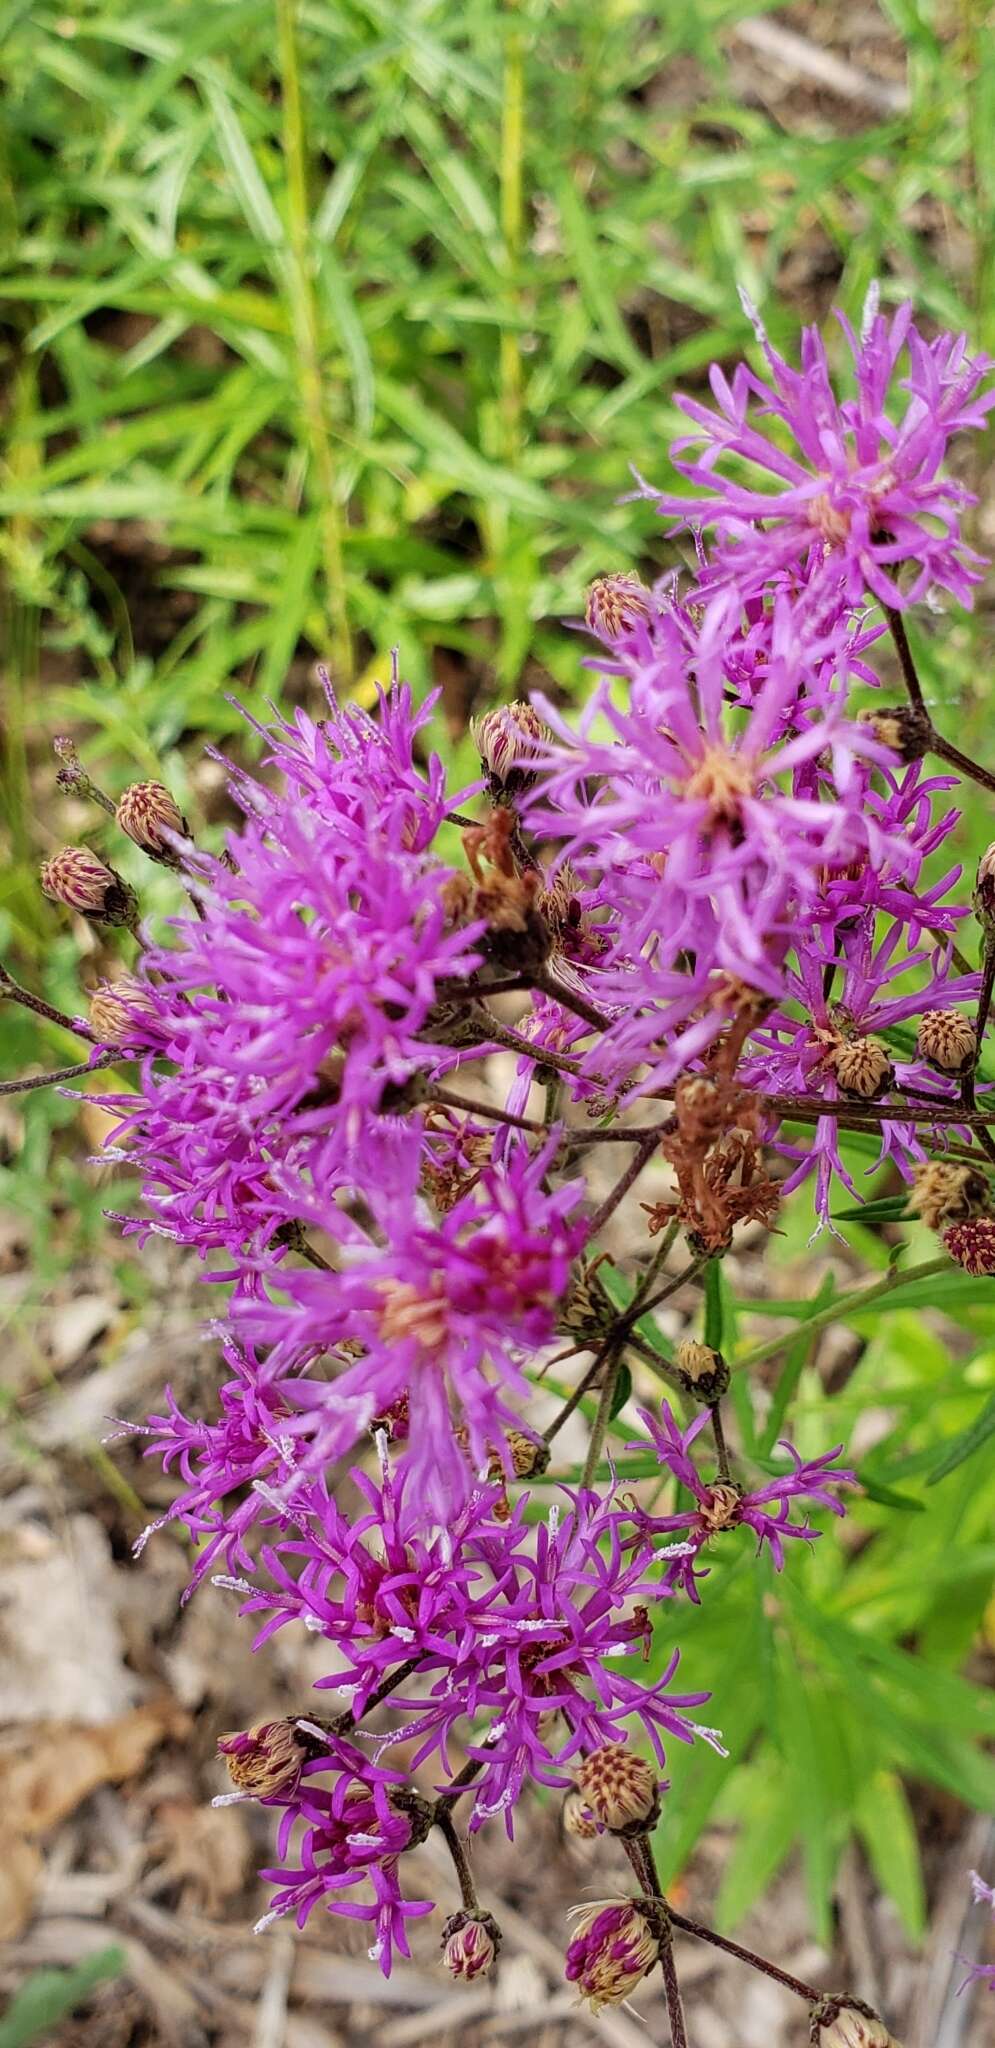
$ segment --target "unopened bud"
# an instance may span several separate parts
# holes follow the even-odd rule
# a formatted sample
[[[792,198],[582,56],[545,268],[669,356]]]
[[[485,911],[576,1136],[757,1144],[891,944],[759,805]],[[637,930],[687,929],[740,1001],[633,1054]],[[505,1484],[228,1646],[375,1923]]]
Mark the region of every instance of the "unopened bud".
[[[488,1972],[498,1956],[502,1937],[497,1923],[489,1913],[472,1914],[462,1910],[447,1920],[442,1931],[442,1956],[445,1966],[456,1979],[472,1981]]]
[[[97,1041],[105,1045],[123,1045],[132,1043],[142,1035],[139,1027],[153,1017],[155,1012],[149,988],[130,975],[122,975],[116,982],[99,984],[90,996],[87,1019]]]
[[[863,709],[858,715],[858,722],[871,729],[875,738],[896,755],[905,764],[922,759],[930,749],[931,729],[928,719],[909,705],[895,707]]]
[[[565,1794],[561,1811],[564,1832],[575,1839],[588,1840],[596,1838],[601,1831],[601,1825],[587,1803],[583,1794],[575,1787]]]
[[[918,1055],[943,1074],[959,1076],[974,1069],[977,1053],[977,1040],[973,1026],[967,1018],[954,1010],[931,1010],[923,1014],[918,1027],[916,1047]]]
[[[975,1218],[955,1223],[943,1232],[942,1241],[950,1256],[969,1274],[977,1277],[995,1274],[995,1216],[982,1215]]]
[[[173,797],[164,785],[155,780],[129,785],[117,804],[116,817],[119,828],[153,859],[161,864],[173,867],[179,866],[179,859],[174,849],[163,835],[188,836],[188,828]]]
[[[534,763],[540,755],[543,743],[549,736],[547,726],[528,702],[515,702],[492,710],[478,720],[471,720],[470,729],[484,768],[490,779],[492,795],[516,795],[529,788],[535,777]]]
[[[812,2012],[810,2018],[810,2040],[814,2048],[899,2048],[899,2044],[873,2009],[857,2000],[848,1998],[827,1997]]]
[[[868,1036],[854,1039],[840,1046],[835,1055],[833,1064],[838,1083],[843,1093],[869,1100],[885,1091],[894,1082],[894,1069],[888,1050],[881,1040]]]
[[[944,1160],[923,1162],[914,1169],[912,1185],[907,1200],[907,1206],[930,1230],[939,1231],[970,1218],[984,1215],[990,1207],[991,1192],[987,1177],[976,1168]]]
[[[42,865],[40,876],[43,892],[51,899],[91,919],[111,925],[133,925],[137,914],[137,900],[133,891],[115,871],[85,847],[65,847]]]
[[[721,1353],[710,1346],[687,1338],[678,1345],[675,1354],[675,1365],[688,1392],[704,1402],[715,1402],[728,1390],[730,1377],[729,1369]]]
[[[641,1833],[654,1825],[660,1810],[658,1777],[650,1764],[622,1743],[602,1745],[584,1759],[577,1774],[577,1787],[594,1816],[611,1832],[624,1836]]]
[[[979,862],[973,900],[975,913],[988,938],[995,935],[995,841],[986,850]]]
[[[218,1753],[224,1757],[232,1784],[240,1793],[259,1799],[288,1798],[295,1790],[306,1755],[306,1746],[299,1740],[293,1720],[280,1719],[256,1724],[247,1730],[227,1733],[218,1738]]]
[[[613,640],[632,630],[639,621],[649,618],[651,611],[650,593],[637,575],[619,573],[598,578],[589,586],[586,599],[585,620],[590,629],[604,638]]]
[[[660,1943],[646,1916],[631,1900],[600,1901],[589,1906],[571,1909],[575,1925],[566,1956],[565,1973],[595,2014],[607,2005],[622,2003],[635,1989],[659,1960]]]

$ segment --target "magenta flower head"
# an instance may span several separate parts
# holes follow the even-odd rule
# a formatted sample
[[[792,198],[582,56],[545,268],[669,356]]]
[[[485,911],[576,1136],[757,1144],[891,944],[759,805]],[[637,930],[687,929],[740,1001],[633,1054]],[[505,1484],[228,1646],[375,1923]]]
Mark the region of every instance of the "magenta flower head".
[[[390,1976],[394,1949],[409,1957],[406,1923],[433,1911],[432,1901],[408,1901],[402,1897],[398,1865],[401,1853],[427,1832],[427,1807],[404,1789],[404,1775],[372,1764],[348,1742],[328,1737],[328,1755],[306,1766],[298,1789],[282,1815],[276,1853],[283,1859],[299,1828],[298,1859],[262,1871],[262,1877],[277,1888],[263,1925],[291,1913],[302,1928],[317,1904],[329,1912],[373,1925],[376,1932],[372,1953],[385,1976]],[[330,1788],[315,1782],[315,1774],[337,1773]],[[357,1899],[352,1894],[361,1886],[373,1895]]]
[[[433,1010],[447,982],[461,983],[477,962],[474,929],[452,924],[446,890],[452,872],[426,850],[448,812],[435,763],[425,779],[413,767],[409,751],[422,718],[399,689],[383,702],[384,729],[352,712],[335,713],[319,731],[306,723],[273,743],[273,759],[284,773],[285,791],[278,795],[239,773],[233,787],[247,815],[224,860],[199,860],[199,916],[176,921],[173,944],[146,953],[142,986],[151,1009],[146,1040],[159,1057],[146,1062],[142,1100],[131,1103],[117,1138],[120,1155],[143,1174],[145,1196],[157,1227],[203,1250],[265,1242],[281,1220],[269,1198],[275,1170],[320,1137],[346,1157],[370,1122],[439,1063],[432,1032]]]
[[[584,1184],[574,1180],[547,1192],[545,1172],[559,1144],[556,1136],[531,1157],[519,1146],[498,1166],[485,1167],[468,1192],[443,1214],[433,1216],[418,1189],[418,1151],[404,1129],[365,1155],[364,1189],[370,1221],[364,1225],[309,1185],[287,1184],[287,1211],[322,1230],[342,1248],[334,1270],[281,1270],[265,1293],[249,1284],[234,1305],[237,1320],[248,1341],[272,1346],[266,1371],[288,1409],[297,1411],[289,1433],[310,1438],[315,1464],[351,1451],[357,1437],[402,1399],[407,1402],[406,1466],[411,1474],[408,1496],[426,1520],[445,1523],[487,1471],[495,1451],[511,1477],[511,1455],[502,1450],[505,1431],[518,1419],[509,1397],[525,1395],[524,1358],[554,1336],[557,1309],[587,1231],[577,1212]],[[328,1353],[338,1369],[330,1380],[300,1376],[300,1361]],[[363,1347],[361,1357],[349,1364],[344,1344]],[[316,1186],[329,1184],[316,1154]]]
[[[783,1570],[785,1538],[813,1541],[820,1532],[792,1518],[792,1503],[799,1499],[841,1517],[845,1511],[832,1488],[858,1485],[854,1472],[836,1465],[843,1445],[813,1460],[804,1461],[790,1443],[782,1443],[793,1469],[759,1488],[746,1491],[729,1479],[719,1477],[705,1482],[689,1453],[693,1444],[710,1423],[707,1409],[683,1432],[665,1401],[659,1419],[648,1410],[639,1410],[662,1463],[693,1497],[695,1506],[664,1516],[636,1513],[637,1524],[645,1534],[681,1534],[680,1552],[666,1567],[663,1584],[669,1589],[680,1586],[697,1605],[697,1581],[708,1573],[697,1568],[696,1560],[718,1534],[744,1525],[757,1537],[758,1553],[767,1544],[776,1570]]]
[[[565,1973],[568,1981],[576,1984],[579,1992],[594,2014],[605,2006],[623,2002],[636,1989],[659,1959],[660,1943],[644,1912],[632,1900],[604,1901],[573,1909],[574,1931],[566,1954]]]
[[[690,397],[678,400],[694,428],[673,450],[673,460],[694,488],[685,499],[644,487],[661,510],[710,525],[717,536],[707,579],[751,596],[778,576],[811,578],[850,605],[862,604],[866,591],[886,606],[903,609],[937,585],[969,607],[981,560],[962,538],[961,514],[974,500],[968,490],[942,474],[949,441],[966,428],[981,428],[995,400],[995,390],[980,391],[990,359],[969,356],[965,337],[943,335],[928,343],[915,328],[908,303],[887,319],[871,296],[859,339],[842,314],[837,314],[853,359],[854,396],[836,397],[823,341],[815,328],[803,331],[800,369],[794,370],[771,345],[752,308],[748,307],[767,366],[766,380],[740,364],[730,384],[716,365],[710,374],[715,410]],[[765,427],[769,419],[783,430],[788,450]],[[911,564],[913,576],[903,589],[898,572]],[[697,444],[703,452],[691,460],[685,451]]]

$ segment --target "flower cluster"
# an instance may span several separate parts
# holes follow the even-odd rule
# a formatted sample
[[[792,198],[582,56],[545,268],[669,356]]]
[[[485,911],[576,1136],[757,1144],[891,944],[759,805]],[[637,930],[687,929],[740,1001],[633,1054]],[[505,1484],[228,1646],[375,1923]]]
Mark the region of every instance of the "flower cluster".
[[[853,352],[853,395],[836,397],[822,340],[807,333],[796,371],[758,334],[767,373],[712,371],[713,407],[685,399],[693,430],[673,453],[686,496],[641,484],[663,514],[695,526],[698,571],[689,581],[605,575],[587,599],[595,681],[575,718],[542,700],[492,709],[475,725],[482,779],[455,795],[396,674],[373,716],[337,705],[262,729],[263,773],[230,775],[241,822],[209,855],[160,783],[137,784],[109,809],[132,844],[175,873],[192,906],[163,932],[141,927],[136,893],[90,848],[68,848],[45,863],[43,888],[69,911],[138,934],[135,970],[96,989],[87,1026],[94,1061],[138,1060],[138,1090],[118,1098],[113,1154],[141,1176],[145,1209],[126,1229],[162,1231],[206,1261],[226,1375],[213,1415],[189,1418],[169,1389],[145,1444],[178,1478],[174,1506],[197,1546],[195,1574],[235,1590],[262,1646],[287,1626],[324,1640],[339,1712],[235,1730],[221,1741],[235,1793],[280,1809],[271,1913],[306,1919],[316,1905],[369,1922],[383,1970],[432,1901],[405,1895],[406,1860],[436,1827],[451,1849],[461,1905],[442,1930],[445,1966],[470,1980],[495,1963],[501,1933],[477,1898],[463,1839],[500,1815],[509,1833],[529,1786],[559,1789],[573,1834],[615,1837],[630,1859],[637,1891],[583,1909],[566,1970],[596,2011],[661,1965],[677,2039],[671,1923],[650,1850],[672,1744],[722,1740],[695,1717],[708,1698],[680,1658],[680,1619],[741,1529],[778,1572],[857,1483],[840,1447],[752,1467],[721,1421],[731,1372],[713,1328],[698,1333],[694,1287],[746,1226],[762,1241],[784,1196],[809,1181],[822,1228],[839,1184],[859,1198],[869,1161],[897,1169],[916,1214],[970,1272],[995,1272],[995,1209],[984,1160],[995,1157],[980,1061],[995,971],[995,851],[978,874],[981,968],[967,938],[973,911],[946,845],[957,821],[951,749],[924,704],[905,621],[934,588],[967,603],[980,568],[960,525],[969,494],[943,470],[950,438],[983,422],[995,399],[962,339],[920,337],[906,307],[887,320],[872,304]],[[840,2044],[891,2039],[860,2001],[811,1992],[812,2038]],[[615,1421],[646,1353],[680,1403]],[[677,1288],[688,1328],[673,1358],[649,1345],[643,1315]],[[590,1430],[581,1471],[556,1462],[561,1427]],[[874,700],[894,653],[910,700],[898,711]],[[599,1279],[609,1225],[620,1287]],[[66,742],[66,787],[92,789]]]

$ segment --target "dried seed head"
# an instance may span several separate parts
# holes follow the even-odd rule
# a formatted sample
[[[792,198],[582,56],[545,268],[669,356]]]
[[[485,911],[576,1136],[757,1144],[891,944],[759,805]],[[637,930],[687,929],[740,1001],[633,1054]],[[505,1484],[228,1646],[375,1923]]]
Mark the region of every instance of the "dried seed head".
[[[810,2018],[810,2038],[813,2048],[900,2048],[898,2044],[878,2015],[860,2001],[848,1998],[828,1997],[813,2009]]]
[[[703,1401],[712,1402],[720,1398],[727,1391],[729,1384],[729,1369],[721,1353],[709,1346],[691,1339],[684,1339],[677,1347],[675,1354],[675,1365],[688,1391]]]
[[[638,576],[618,573],[596,579],[589,587],[586,598],[585,619],[589,628],[604,638],[613,640],[632,630],[639,621],[649,618],[651,610],[651,594]]]
[[[881,1040],[868,1036],[842,1043],[836,1051],[832,1062],[839,1086],[845,1094],[865,1099],[871,1099],[888,1089],[894,1081],[894,1070],[888,1050]]]
[[[974,1028],[967,1018],[954,1010],[931,1010],[923,1014],[918,1027],[916,1047],[918,1055],[943,1074],[959,1076],[971,1070],[975,1064],[977,1044]]]
[[[65,847],[42,865],[40,876],[43,892],[51,899],[95,921],[115,925],[133,925],[137,914],[137,900],[134,893],[121,877],[86,847]]]
[[[224,1757],[232,1784],[240,1793],[260,1799],[288,1798],[296,1787],[306,1755],[306,1746],[299,1738],[293,1721],[285,1719],[257,1723],[248,1730],[223,1734],[218,1740],[218,1753]]]
[[[625,1836],[643,1832],[654,1824],[660,1809],[658,1778],[651,1765],[622,1743],[602,1745],[584,1759],[577,1773],[577,1787],[592,1813],[610,1832]]]
[[[990,1205],[991,1191],[986,1177],[975,1168],[942,1160],[923,1162],[914,1169],[912,1185],[906,1205],[928,1228],[937,1231],[986,1213]]]
[[[99,984],[91,994],[88,1009],[88,1021],[97,1040],[103,1045],[123,1045],[132,1043],[141,1036],[140,1025],[153,1017],[155,1012],[149,989],[131,975],[122,975],[116,982]]]
[[[986,850],[979,862],[973,899],[976,916],[990,938],[995,932],[995,841]]]
[[[878,741],[893,752],[905,764],[922,759],[929,750],[930,740],[930,728],[927,720],[910,706],[864,709],[858,715],[858,722],[870,728]]]
[[[630,1900],[609,1900],[571,1910],[574,1927],[566,1958],[565,1973],[595,2014],[607,2005],[621,2003],[633,1992],[659,1959],[661,1945],[645,1914]]]
[[[149,781],[128,786],[117,804],[116,819],[120,829],[152,858],[161,864],[176,868],[179,864],[178,855],[163,836],[164,832],[180,836],[188,836],[188,828],[173,797],[165,786],[157,781]]]
[[[512,1429],[507,1432],[506,1440],[511,1457],[515,1478],[522,1479],[543,1473],[549,1463],[551,1454],[550,1447],[546,1442],[535,1440],[521,1431]]]
[[[955,1223],[943,1232],[943,1243],[950,1255],[965,1271],[974,1276],[995,1275],[995,1216],[983,1215],[975,1218]]]
[[[535,779],[534,764],[542,750],[543,743],[550,737],[548,729],[533,707],[527,702],[517,702],[491,710],[478,720],[471,720],[470,731],[479,753],[482,766],[490,778],[492,796],[514,796],[528,788]]]
[[[565,1794],[561,1811],[564,1832],[575,1839],[582,1840],[594,1839],[603,1829],[587,1803],[582,1792],[574,1787]]]
[[[502,1936],[496,1922],[489,1913],[473,1914],[461,1910],[447,1920],[442,1931],[442,1956],[444,1964],[454,1978],[466,1981],[472,1981],[488,1972],[499,1953]]]

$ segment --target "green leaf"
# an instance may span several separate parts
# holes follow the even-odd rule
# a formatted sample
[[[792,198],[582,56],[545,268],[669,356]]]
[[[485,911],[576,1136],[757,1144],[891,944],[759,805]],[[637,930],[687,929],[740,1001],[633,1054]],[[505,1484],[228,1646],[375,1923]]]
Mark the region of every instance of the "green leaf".
[[[927,1483],[932,1486],[945,1478],[983,1446],[995,1432],[995,1392],[988,1400],[975,1420],[945,1451],[943,1456],[929,1474]]]
[[[894,1900],[908,1935],[914,1942],[921,1939],[926,1923],[924,1886],[916,1828],[905,1791],[896,1773],[885,1769],[876,1770],[861,1790],[856,1807],[856,1825],[871,1865],[883,1891]]]
[[[98,1984],[120,1975],[126,1967],[127,1959],[124,1949],[118,1945],[110,1945],[71,1969],[39,1970],[32,1974],[19,1989],[0,2024],[0,2048],[29,2048],[29,2044],[38,2042],[64,2019],[74,2013]]]
[[[623,1362],[618,1371],[610,1409],[609,1419],[614,1419],[632,1395],[632,1376],[628,1365]]]

